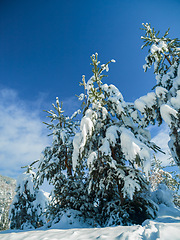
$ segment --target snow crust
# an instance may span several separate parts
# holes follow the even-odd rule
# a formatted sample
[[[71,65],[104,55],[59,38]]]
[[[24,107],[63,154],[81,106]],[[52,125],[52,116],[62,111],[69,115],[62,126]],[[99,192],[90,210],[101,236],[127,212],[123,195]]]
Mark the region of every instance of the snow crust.
[[[156,240],[179,240],[180,232],[180,210],[176,208],[172,207],[168,207],[162,203],[159,208],[158,217],[154,220],[145,220],[142,225],[127,226],[123,226],[100,228],[86,228],[86,226],[83,226],[84,228],[77,223],[74,229],[74,225],[68,224],[66,217],[64,220],[64,228],[62,224],[60,230],[59,227],[61,226],[55,225],[50,229],[48,230],[41,228],[35,231],[13,231],[9,230],[0,232],[0,239],[3,240],[59,240],[57,239],[66,240],[93,240],[97,239],[108,240]]]

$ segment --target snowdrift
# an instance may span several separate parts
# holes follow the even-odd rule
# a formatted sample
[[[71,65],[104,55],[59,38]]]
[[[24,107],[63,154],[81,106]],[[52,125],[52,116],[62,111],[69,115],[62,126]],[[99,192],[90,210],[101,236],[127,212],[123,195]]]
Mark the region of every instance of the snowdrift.
[[[104,240],[154,240],[180,240],[180,210],[176,208],[172,207],[168,207],[161,203],[158,216],[155,220],[146,220],[142,225],[126,226],[122,226],[102,228],[73,228],[70,225],[65,227],[70,229],[57,229],[57,225],[48,230],[42,228],[35,231],[11,231],[9,230],[0,232],[0,239],[3,240],[60,240],[91,240],[95,239]]]

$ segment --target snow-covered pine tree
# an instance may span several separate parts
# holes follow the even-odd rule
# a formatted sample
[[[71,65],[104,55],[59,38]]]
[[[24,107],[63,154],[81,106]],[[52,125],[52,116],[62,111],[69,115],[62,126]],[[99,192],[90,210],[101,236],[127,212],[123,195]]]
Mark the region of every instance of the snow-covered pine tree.
[[[153,27],[152,29],[150,24],[147,23],[143,25],[145,31],[145,35],[141,37],[144,41],[142,48],[149,46],[149,53],[146,58],[146,63],[143,67],[146,72],[149,67],[150,69],[154,63],[154,72],[156,76],[156,81],[155,92],[148,93],[147,95],[140,98],[135,101],[135,107],[140,111],[143,116],[144,125],[148,125],[150,123],[154,124],[156,119],[160,125],[163,119],[167,123],[170,129],[170,136],[169,147],[174,160],[179,167],[180,165],[180,42],[177,38],[173,39],[167,37],[169,30],[165,33],[163,37],[159,37],[159,31],[157,34]]]
[[[94,219],[102,226],[106,226],[123,224],[140,223],[147,218],[155,216],[156,207],[148,197],[148,185],[142,171],[147,173],[150,169],[150,148],[156,149],[158,147],[150,142],[150,135],[148,131],[142,127],[141,119],[137,117],[137,111],[132,104],[126,103],[123,99],[122,95],[117,88],[113,85],[102,84],[103,72],[104,70],[108,71],[110,62],[114,62],[114,60],[100,66],[99,68],[98,53],[91,56],[94,74],[86,84],[84,75],[81,85],[84,85],[85,93],[80,94],[79,99],[84,101],[84,110],[80,125],[80,131],[75,136],[73,142],[74,147],[72,156],[73,164],[73,168],[75,172],[83,168],[88,171],[88,188],[89,196],[93,199],[95,212]]]
[[[48,136],[53,135],[53,141],[51,147],[46,147],[43,152],[41,158],[39,162],[36,180],[37,185],[41,185],[44,181],[45,177],[49,183],[53,184],[54,179],[55,175],[60,173],[66,169],[67,176],[72,176],[72,166],[71,162],[72,142],[71,138],[74,136],[74,124],[71,118],[66,117],[63,115],[62,102],[60,107],[59,99],[56,97],[56,107],[53,103],[54,110],[46,111],[49,115],[47,117],[51,118],[51,123],[45,123],[52,132]]]
[[[27,171],[20,175],[17,180],[16,191],[16,193],[10,208],[10,213],[9,217],[10,221],[10,229],[18,229],[22,230],[27,229],[34,229],[43,226],[46,222],[44,211],[48,201],[43,192],[43,191],[35,189],[34,184],[35,172],[32,171],[32,166],[35,162],[34,161],[31,165],[27,166]]]
[[[80,171],[74,175],[72,167],[73,139],[76,129],[79,125],[79,121],[75,120],[76,115],[80,113],[80,110],[76,111],[71,117],[67,117],[63,115],[62,106],[62,102],[60,106],[58,97],[56,100],[56,107],[53,103],[54,110],[46,111],[49,115],[48,117],[51,118],[51,123],[46,123],[49,129],[52,131],[50,135],[54,136],[53,137],[53,141],[51,146],[45,148],[40,159],[37,174],[36,182],[37,186],[41,185],[46,178],[49,183],[53,187],[50,196],[51,196],[51,200],[46,212],[49,221],[48,226],[49,227],[53,224],[60,222],[63,216],[67,214],[71,222],[73,217],[80,221],[81,215],[81,210],[85,213],[88,206],[88,201],[86,198],[87,194],[84,193],[87,192],[86,182],[84,178],[84,172]],[[70,215],[73,215],[72,219]]]

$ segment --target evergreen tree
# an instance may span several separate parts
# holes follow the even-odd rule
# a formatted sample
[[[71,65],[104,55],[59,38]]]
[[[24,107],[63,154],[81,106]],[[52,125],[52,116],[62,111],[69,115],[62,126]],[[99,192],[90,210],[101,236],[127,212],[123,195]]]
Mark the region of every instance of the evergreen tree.
[[[180,165],[180,63],[180,42],[177,38],[173,39],[167,37],[169,30],[165,33],[163,37],[159,37],[159,31],[157,34],[153,27],[152,29],[149,23],[145,23],[147,24],[143,24],[143,30],[145,30],[145,34],[142,38],[144,42],[143,48],[147,46],[149,47],[149,53],[146,59],[146,63],[144,66],[144,70],[146,71],[154,65],[154,73],[155,73],[157,82],[154,88],[156,92],[151,92],[135,101],[135,106],[141,113],[143,117],[144,124],[155,123],[156,119],[160,125],[163,119],[167,123],[170,129],[170,136],[169,147],[174,160],[179,167]]]
[[[88,190],[90,198],[94,200],[95,217],[96,221],[102,226],[106,226],[122,224],[140,223],[148,217],[155,217],[156,207],[148,196],[148,184],[141,171],[148,173],[150,169],[150,148],[155,150],[159,148],[150,142],[150,136],[147,130],[142,127],[141,119],[137,118],[137,114],[133,105],[126,103],[118,89],[113,85],[102,84],[102,80],[105,75],[101,74],[104,70],[108,71],[110,62],[115,62],[112,60],[99,68],[98,54],[91,56],[94,74],[86,84],[84,75],[81,85],[83,85],[85,90],[79,97],[83,102],[84,110],[80,125],[80,131],[75,135],[73,143],[74,148],[72,158],[74,171],[77,172],[84,169],[88,171]]]
[[[16,194],[13,200],[12,204],[10,208],[10,213],[9,217],[10,221],[10,229],[34,229],[40,227],[46,223],[46,220],[44,215],[43,212],[47,204],[47,200],[43,192],[34,188],[34,182],[35,174],[32,170],[32,165],[35,163],[33,163],[29,166],[25,166],[27,167],[27,171],[21,175],[19,177],[17,181],[16,190]]]
[[[51,115],[47,116],[51,119],[51,123],[45,123],[52,132],[50,135],[53,135],[53,139],[52,146],[46,147],[43,152],[40,159],[38,169],[36,181],[37,185],[41,185],[44,181],[45,177],[49,183],[53,185],[58,179],[57,174],[64,174],[65,169],[68,177],[72,175],[72,165],[71,161],[72,149],[72,138],[74,134],[74,127],[72,119],[68,118],[63,115],[62,106],[62,102],[60,107],[59,99],[57,97],[56,102],[57,106],[53,105],[55,110],[45,111]]]
[[[48,114],[51,114],[47,117],[51,118],[51,123],[45,123],[52,132],[53,139],[52,146],[46,147],[42,154],[39,164],[36,181],[37,186],[41,185],[45,178],[53,187],[51,194],[51,201],[46,211],[49,222],[48,226],[49,226],[60,221],[64,214],[70,215],[71,213],[75,216],[80,219],[82,210],[87,216],[86,209],[88,205],[88,201],[86,198],[87,194],[84,193],[87,191],[86,182],[84,178],[84,173],[80,172],[75,175],[73,173],[72,166],[73,138],[75,134],[76,129],[78,126],[79,122],[74,120],[76,116],[80,111],[75,112],[71,117],[64,117],[62,109],[62,103],[60,107],[59,99],[57,97],[56,102],[56,107],[53,103],[54,110],[47,111]]]

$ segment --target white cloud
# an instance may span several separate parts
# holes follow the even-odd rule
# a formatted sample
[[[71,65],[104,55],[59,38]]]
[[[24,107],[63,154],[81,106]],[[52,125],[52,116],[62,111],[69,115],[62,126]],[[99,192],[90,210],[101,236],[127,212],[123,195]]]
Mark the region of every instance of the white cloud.
[[[46,127],[42,123],[37,108],[32,109],[28,104],[21,100],[19,98],[17,94],[14,90],[6,89],[0,90],[0,174],[12,177],[16,177],[22,171],[21,166],[27,165],[35,160],[39,159],[41,151],[47,146],[50,140],[47,135]],[[34,102],[32,106],[35,106]]]

